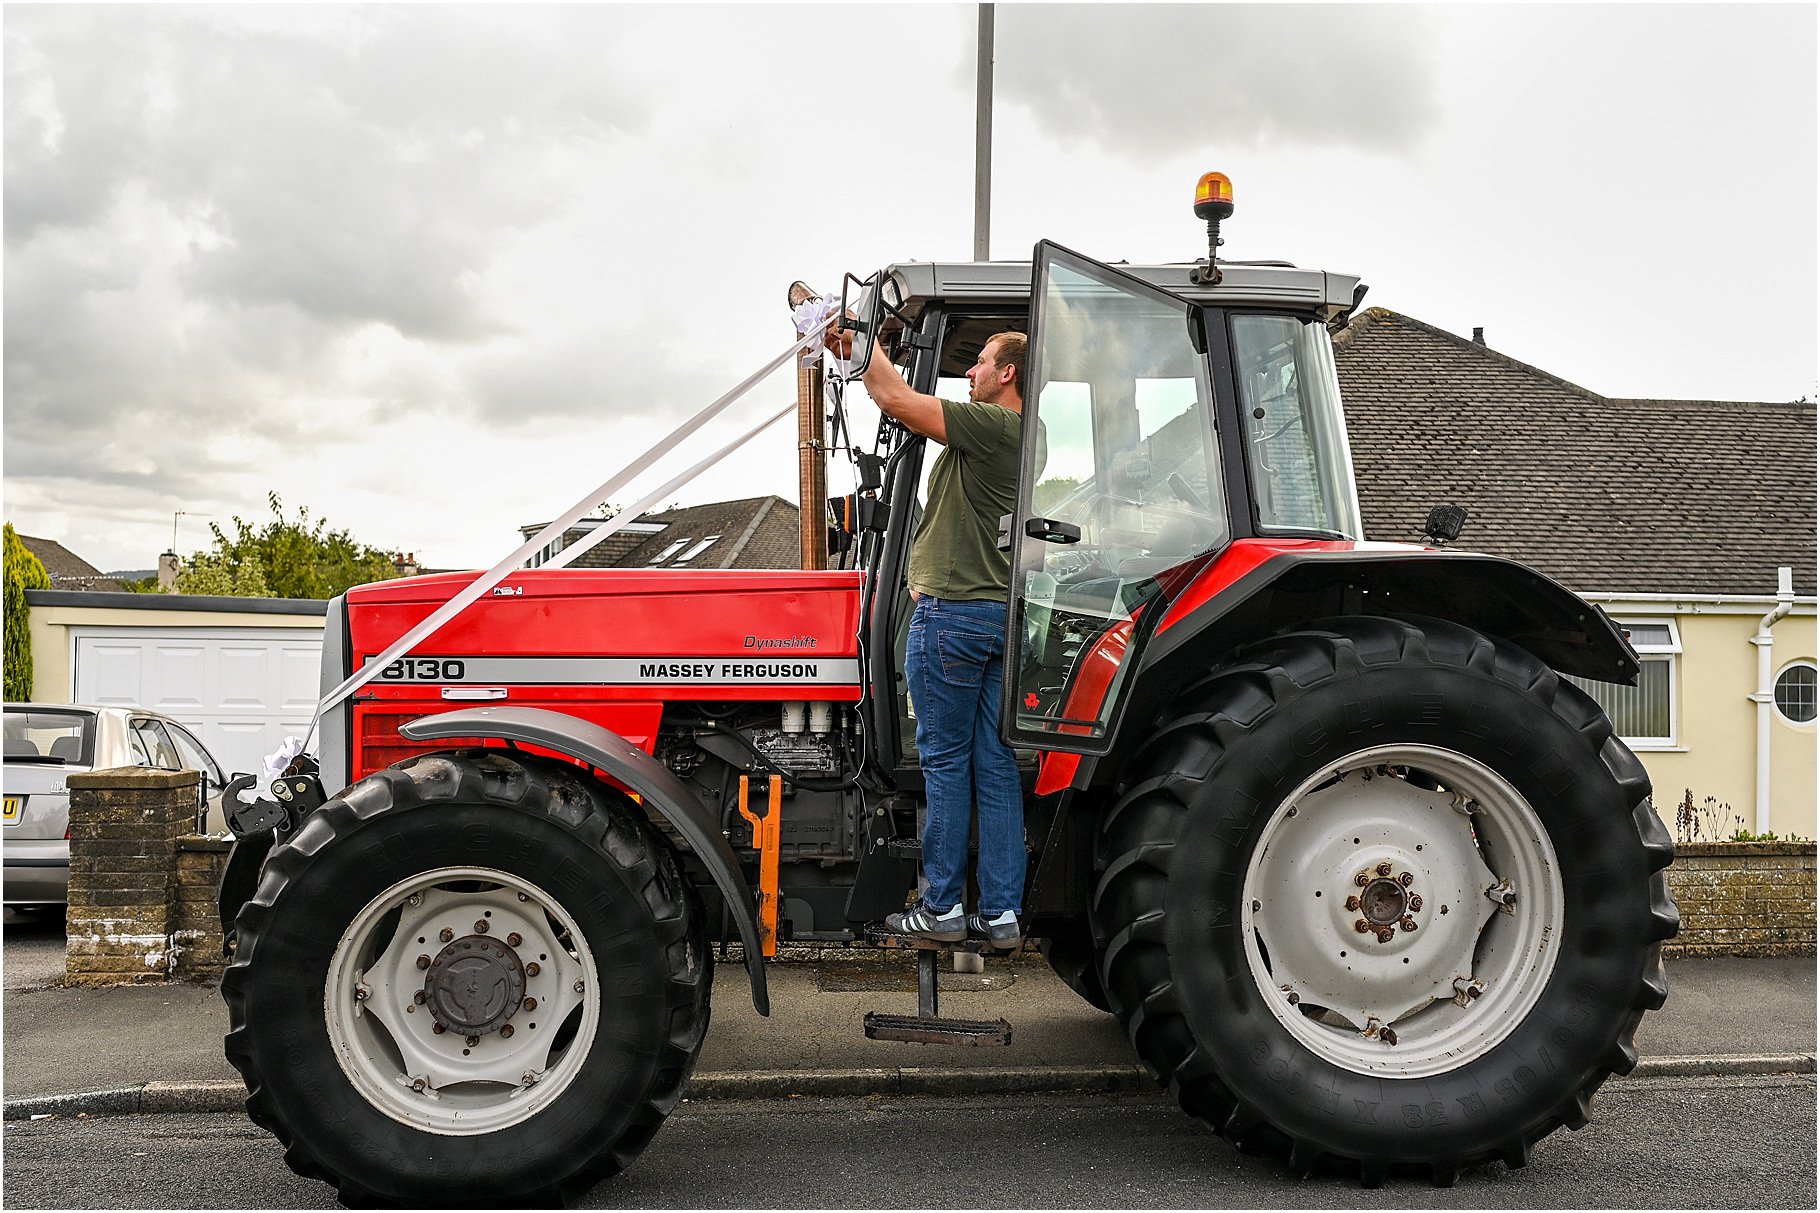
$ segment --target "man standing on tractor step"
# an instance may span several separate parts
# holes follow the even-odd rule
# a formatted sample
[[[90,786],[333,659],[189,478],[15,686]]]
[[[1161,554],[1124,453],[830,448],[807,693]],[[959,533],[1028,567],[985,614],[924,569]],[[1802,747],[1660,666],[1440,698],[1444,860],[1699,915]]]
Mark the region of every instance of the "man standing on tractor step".
[[[914,908],[886,916],[887,929],[940,941],[961,942],[971,930],[1001,948],[1014,948],[1023,940],[1020,916],[1026,869],[1022,796],[1014,754],[998,735],[1010,562],[998,548],[999,519],[1015,510],[1027,342],[1023,333],[1005,331],[989,338],[969,373],[970,401],[947,401],[915,392],[877,348],[862,379],[876,407],[911,430],[944,446],[930,473],[927,504],[911,546],[907,582],[916,602],[908,633],[906,673],[917,722],[916,737],[928,806],[921,844],[925,891]],[[971,818],[977,808],[979,913],[967,916],[963,906]],[[851,352],[851,333],[830,331],[829,346],[844,357]]]

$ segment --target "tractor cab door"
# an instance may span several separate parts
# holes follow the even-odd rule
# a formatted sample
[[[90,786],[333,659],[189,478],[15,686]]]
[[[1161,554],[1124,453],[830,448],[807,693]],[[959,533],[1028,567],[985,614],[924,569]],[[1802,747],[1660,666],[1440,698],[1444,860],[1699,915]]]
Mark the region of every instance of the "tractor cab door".
[[[1037,246],[1033,265],[1032,318],[1018,506],[1011,530],[1011,569],[1002,736],[1013,745],[1093,755],[1110,750],[1130,671],[1169,598],[1230,539],[1204,321],[1199,305],[1046,241]]]

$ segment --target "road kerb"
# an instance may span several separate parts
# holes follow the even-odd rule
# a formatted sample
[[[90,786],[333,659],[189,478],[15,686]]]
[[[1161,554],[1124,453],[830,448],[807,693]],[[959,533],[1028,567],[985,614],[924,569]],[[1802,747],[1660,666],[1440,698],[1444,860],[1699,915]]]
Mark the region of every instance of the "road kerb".
[[[1152,1091],[1155,1083],[1139,1065],[1120,1066],[965,1068],[920,1067],[819,1070],[704,1072],[694,1075],[682,1093],[687,1100],[722,1100],[883,1095],[956,1096],[1075,1091]],[[244,1109],[245,1087],[237,1080],[165,1081],[86,1092],[30,1097],[4,1101],[5,1121],[50,1117],[239,1112]],[[1816,1055],[1811,1053],[1649,1057],[1641,1059],[1628,1078],[1815,1074]]]

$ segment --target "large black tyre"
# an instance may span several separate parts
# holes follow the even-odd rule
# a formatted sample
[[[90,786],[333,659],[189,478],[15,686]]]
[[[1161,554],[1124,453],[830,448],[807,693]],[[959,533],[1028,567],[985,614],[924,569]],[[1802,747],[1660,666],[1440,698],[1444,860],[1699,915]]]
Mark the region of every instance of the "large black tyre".
[[[701,910],[669,851],[633,802],[564,764],[495,751],[424,756],[374,774],[323,805],[267,858],[256,894],[237,916],[237,952],[221,983],[231,1017],[225,1052],[246,1080],[248,1115],[283,1141],[292,1170],[333,1184],[347,1206],[551,1205],[571,1198],[630,1164],[672,1110],[695,1061],[707,1025],[712,967]]]
[[[1412,1171],[1447,1186],[1466,1167],[1499,1160],[1516,1168],[1553,1128],[1584,1125],[1595,1089],[1635,1066],[1634,1028],[1667,998],[1659,948],[1679,924],[1663,875],[1673,847],[1650,802],[1648,777],[1591,699],[1526,652],[1441,620],[1346,618],[1257,644],[1184,694],[1133,759],[1101,834],[1092,918],[1107,991],[1142,1060],[1187,1111],[1245,1150],[1282,1157],[1294,1171],[1354,1167],[1367,1186]]]
[[[1040,939],[1038,948],[1052,970],[1069,988],[1095,1009],[1109,1013],[1112,1009],[1099,973],[1095,947],[1091,938],[1079,934]]]

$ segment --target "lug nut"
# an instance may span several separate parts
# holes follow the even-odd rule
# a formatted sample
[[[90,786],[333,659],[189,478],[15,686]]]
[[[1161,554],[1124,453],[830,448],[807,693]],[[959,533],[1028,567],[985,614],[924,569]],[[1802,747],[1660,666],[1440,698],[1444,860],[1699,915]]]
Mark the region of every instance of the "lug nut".
[[[1412,932],[1418,929],[1418,923],[1412,915],[1405,914],[1401,919],[1398,925],[1406,932]]]
[[[538,1004],[535,997],[526,996],[523,1000],[522,1006],[527,1010],[535,1010]]]
[[[484,919],[475,921],[474,930],[476,934],[486,934],[489,929],[488,923]]]
[[[1408,899],[1408,907],[1410,911],[1419,911],[1422,907],[1423,901],[1420,895],[1412,893]]]
[[[479,1041],[479,1037],[475,1035],[468,1035],[465,1040],[466,1045],[471,1048],[478,1045]]]
[[[414,1013],[416,1008],[415,1004],[407,1004],[405,1009],[407,1013]]]
[[[585,986],[583,982],[578,980],[573,985],[573,991],[579,994],[584,992]]]
[[[1288,994],[1288,1000],[1291,1005],[1298,1005],[1300,1001],[1300,997],[1298,993],[1292,992]]]
[[[529,898],[527,894],[520,892],[517,895],[517,899],[521,902],[528,902]]]
[[[1389,943],[1394,936],[1395,928],[1386,925],[1376,927],[1376,934],[1377,938],[1380,943]]]
[[[439,933],[438,937],[441,942],[445,943],[450,942],[453,938],[453,929],[444,927]]]
[[[512,1024],[507,1023],[498,1030],[499,1034],[502,1039],[509,1039],[514,1035],[515,1030]]]
[[[1369,933],[1373,929],[1371,924],[1366,918],[1361,918],[1355,921],[1354,928],[1357,933]]]
[[[1354,877],[1354,882],[1358,887],[1363,888],[1369,884],[1371,877],[1369,872],[1362,871]]]
[[[1361,907],[1360,899],[1356,896],[1348,896],[1345,902],[1345,909],[1350,912],[1357,912]]]
[[[528,977],[536,977],[541,971],[540,965],[534,961],[525,964],[525,972]]]
[[[1387,861],[1382,861],[1376,867],[1376,872],[1379,877],[1388,877],[1392,871],[1393,865]]]
[[[422,1005],[426,1000],[426,995],[424,991],[418,989],[413,996],[413,1003],[416,1005]]]
[[[1380,1036],[1384,1043],[1393,1046],[1397,1044],[1397,1035],[1393,1029],[1387,1026],[1381,1030]]]
[[[515,948],[521,945],[523,941],[522,937],[518,932],[513,932],[508,934],[506,941],[509,946]]]
[[[419,1078],[412,1081],[411,1088],[417,1092],[421,1092],[425,1090],[427,1085],[424,1079]]]
[[[1406,888],[1413,884],[1414,878],[1412,873],[1406,871],[1399,874],[1397,878],[1399,883]]]
[[[433,1029],[432,1028],[434,1034],[439,1035],[446,1033],[446,1026],[439,1022],[434,1024]]]
[[[426,953],[416,958],[416,967],[420,970],[427,970],[432,963],[431,959]]]

